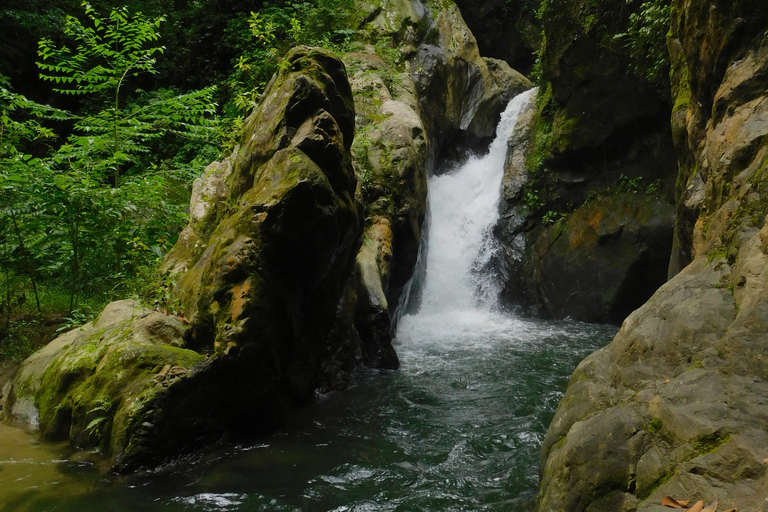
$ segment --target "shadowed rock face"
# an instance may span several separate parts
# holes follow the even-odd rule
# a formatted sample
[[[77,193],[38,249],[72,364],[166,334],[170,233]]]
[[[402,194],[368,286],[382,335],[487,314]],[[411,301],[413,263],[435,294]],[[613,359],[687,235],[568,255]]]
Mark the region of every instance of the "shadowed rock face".
[[[222,190],[221,196],[193,198],[193,204],[207,204],[204,215],[193,218],[164,264],[178,276],[175,294],[191,324],[185,339],[195,349],[213,353],[217,363],[213,374],[247,373],[245,404],[233,399],[232,407],[241,410],[249,423],[257,410],[265,416],[254,423],[269,423],[283,402],[301,403],[309,398],[322,379],[321,360],[335,349],[326,345],[346,279],[350,275],[361,232],[360,204],[354,200],[356,183],[349,152],[354,132],[354,107],[344,65],[337,58],[322,50],[299,47],[286,56],[287,66],[278,73],[266,90],[263,101],[246,122],[243,144],[225,163],[213,164],[200,189]]]
[[[620,323],[629,313],[644,303],[666,279],[675,217],[672,192],[676,171],[675,155],[669,126],[669,94],[665,72],[654,81],[634,71],[632,52],[613,35],[628,31],[630,14],[641,5],[617,1],[554,0],[547,3],[543,20],[545,37],[541,52],[542,81],[535,104],[521,119],[510,143],[510,155],[506,164],[501,218],[496,231],[505,248],[503,265],[508,276],[503,296],[507,303],[536,315],[599,322]]]
[[[109,306],[93,326],[67,334],[28,360],[16,381],[11,416],[22,420],[39,418],[41,430],[50,437],[70,440],[76,445],[100,444],[122,471],[149,464],[228,434],[252,433],[273,428],[286,407],[306,401],[324,380],[330,355],[347,351],[353,360],[356,347],[333,346],[333,342],[352,344],[354,340],[328,337],[346,280],[351,273],[362,230],[359,204],[354,198],[357,181],[352,168],[350,152],[354,130],[354,106],[345,68],[338,58],[323,50],[299,47],[287,54],[285,65],[268,86],[262,102],[246,121],[242,145],[225,161],[212,164],[194,187],[189,224],[163,264],[176,284],[172,301],[190,325],[129,304]],[[95,434],[88,424],[98,413],[104,428]]]
[[[532,70],[535,62],[535,54],[539,49],[541,42],[541,21],[536,18],[536,11],[541,4],[541,0],[522,0],[515,2],[496,0],[478,2],[474,0],[456,0],[463,17],[477,39],[478,46],[482,55],[504,60],[512,67],[526,74]]]
[[[191,324],[189,343],[196,348],[221,354],[253,342],[283,359],[311,338],[322,338],[329,328],[318,328],[316,308],[325,313],[337,303],[341,291],[332,289],[336,281],[345,279],[360,231],[360,218],[353,198],[356,184],[349,153],[354,130],[354,108],[343,64],[328,53],[301,47],[287,55],[288,68],[280,71],[266,92],[264,101],[246,122],[243,144],[226,162],[211,165],[192,200],[192,220],[165,261],[165,266],[178,276],[175,294]],[[206,190],[219,191],[212,196],[204,196]]]
[[[764,301],[768,290],[768,177],[768,93],[764,84],[768,71],[768,3],[752,1],[712,2],[701,0],[673,0],[669,46],[672,58],[673,130],[680,167],[677,186],[678,206],[675,267],[683,268],[642,307],[630,315],[611,344],[588,357],[577,367],[543,444],[539,511],[659,510],[663,495],[719,503],[719,510],[764,511],[768,494],[768,307]]]

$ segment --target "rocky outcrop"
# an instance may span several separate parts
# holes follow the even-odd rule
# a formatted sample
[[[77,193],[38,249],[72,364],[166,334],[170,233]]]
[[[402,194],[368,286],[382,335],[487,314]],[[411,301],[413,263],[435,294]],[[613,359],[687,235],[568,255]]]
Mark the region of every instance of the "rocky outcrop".
[[[396,315],[411,294],[411,279],[417,266],[427,206],[427,179],[439,158],[458,155],[461,144],[480,144],[492,136],[501,111],[509,99],[529,86],[530,82],[504,62],[481,58],[474,39],[455,5],[449,2],[381,2],[361,1],[356,4],[361,15],[358,42],[345,58],[355,99],[357,118],[357,134],[352,150],[367,219],[361,248],[356,258],[355,271],[346,285],[345,300],[336,318],[334,332],[343,337],[359,339],[363,365],[395,369],[399,363],[390,343]],[[336,372],[341,383],[345,372]]]
[[[290,52],[286,59],[288,66],[275,77],[258,109],[247,119],[243,144],[227,161],[210,166],[191,203],[191,220],[163,264],[176,279],[175,296],[190,324],[188,344],[198,350],[223,355],[243,350],[253,351],[273,368],[261,375],[263,387],[285,388],[294,400],[305,401],[314,390],[318,360],[342,292],[342,284],[349,274],[359,242],[361,221],[354,197],[356,185],[349,152],[354,134],[354,106],[343,63],[327,52],[301,47]]]
[[[768,99],[764,83],[768,72],[768,6],[762,2],[742,1],[724,3],[699,0],[677,0],[672,3],[672,28],[669,39],[675,104],[671,122],[679,157],[677,251],[676,266],[693,260],[656,292],[649,302],[629,316],[611,344],[585,359],[575,372],[546,437],[542,454],[542,482],[539,509],[543,511],[662,510],[661,499],[666,496],[720,503],[718,510],[762,511],[768,498],[768,345],[768,310],[766,306],[768,255],[768,182],[763,171],[768,165]]]
[[[518,280],[507,283],[506,296],[518,303],[541,303],[545,314],[560,318],[569,317],[591,322],[619,323],[631,313],[645,297],[649,297],[664,283],[671,249],[671,231],[674,221],[674,208],[657,195],[649,197],[641,193],[624,192],[596,198],[567,215],[539,228],[524,247],[520,261],[514,253],[508,257],[517,266],[510,274]],[[563,283],[568,283],[567,290],[563,290]],[[527,297],[523,293],[536,294]]]
[[[672,191],[676,166],[669,125],[669,98],[663,73],[649,74],[635,58],[632,50],[613,35],[630,32],[632,12],[641,6],[619,2],[583,2],[579,0],[558,0],[542,5],[545,39],[541,52],[542,82],[533,111],[520,119],[523,125],[514,136],[516,158],[507,160],[501,219],[497,231],[504,245],[508,279],[503,296],[509,304],[522,305],[525,310],[548,317],[619,323],[627,314],[644,303],[667,277],[667,263],[671,247],[674,219]]]
[[[364,17],[360,29],[361,37],[374,46],[377,52],[392,56],[399,70],[407,72],[414,84],[419,110],[429,141],[429,165],[446,156],[457,156],[456,149],[462,150],[489,143],[494,134],[501,112],[511,98],[531,86],[530,82],[506,63],[493,59],[483,59],[478,51],[476,39],[465,23],[457,6],[452,2],[427,2],[403,0],[381,2],[368,0],[360,0],[357,5]]]
[[[344,64],[327,51],[298,46],[285,57],[286,64],[268,86],[262,102],[246,121],[242,145],[224,162],[211,164],[195,188],[190,210],[190,222],[163,263],[175,285],[166,307],[180,312],[188,325],[126,304],[107,308],[96,323],[64,336],[29,359],[15,381],[13,418],[33,420],[38,409],[40,430],[51,438],[68,439],[77,446],[88,446],[96,424],[111,426],[96,438],[120,470],[130,470],[230,434],[252,433],[274,428],[286,407],[308,401],[316,388],[335,378],[334,354],[355,353],[354,340],[330,336],[336,311],[360,244],[362,224],[360,203],[354,199],[357,183],[349,153],[354,132],[354,106]]]

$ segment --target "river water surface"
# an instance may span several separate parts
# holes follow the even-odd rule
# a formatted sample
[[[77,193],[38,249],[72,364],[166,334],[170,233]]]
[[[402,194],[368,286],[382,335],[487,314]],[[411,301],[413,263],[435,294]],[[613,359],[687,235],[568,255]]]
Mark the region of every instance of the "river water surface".
[[[212,448],[150,474],[121,477],[100,473],[97,462],[82,454],[69,458],[63,445],[39,444],[33,436],[0,425],[0,511],[9,511],[401,511],[529,511],[536,499],[540,445],[571,372],[583,357],[607,343],[616,332],[616,327],[522,319],[500,311],[495,302],[500,287],[489,265],[497,248],[490,233],[496,218],[506,142],[518,112],[533,93],[514,99],[505,113],[488,156],[470,159],[462,168],[430,180],[430,225],[425,279],[420,310],[401,319],[394,344],[403,365],[395,372],[360,370],[354,374],[348,391],[318,396],[316,402],[293,415],[282,433],[242,444]]]

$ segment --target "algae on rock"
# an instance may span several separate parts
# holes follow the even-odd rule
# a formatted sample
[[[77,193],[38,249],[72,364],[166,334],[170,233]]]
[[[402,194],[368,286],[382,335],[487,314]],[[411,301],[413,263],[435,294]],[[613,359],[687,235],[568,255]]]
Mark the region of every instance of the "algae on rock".
[[[49,439],[69,439],[73,445],[82,448],[98,447],[118,464],[127,463],[142,450],[140,439],[152,429],[157,413],[168,393],[168,387],[195,371],[205,359],[202,354],[183,348],[182,335],[186,327],[181,320],[142,308],[133,301],[126,300],[110,303],[96,320],[62,335],[26,360],[15,378],[6,407],[6,419],[38,426],[42,434]]]

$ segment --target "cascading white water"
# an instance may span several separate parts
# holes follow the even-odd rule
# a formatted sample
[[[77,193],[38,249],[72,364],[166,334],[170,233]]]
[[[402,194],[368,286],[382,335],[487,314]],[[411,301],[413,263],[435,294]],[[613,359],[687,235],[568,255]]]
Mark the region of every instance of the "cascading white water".
[[[498,248],[498,243],[493,236],[492,230],[497,221],[501,187],[508,140],[514,128],[519,114],[529,103],[535,94],[535,89],[523,93],[512,99],[501,117],[496,136],[485,156],[471,158],[454,172],[432,177],[429,182],[431,224],[429,230],[426,272],[420,311],[413,315],[405,315],[398,329],[399,334],[407,333],[416,327],[413,323],[428,324],[430,329],[455,328],[457,323],[469,328],[476,327],[491,328],[498,322],[507,323],[508,319],[495,314],[500,286],[497,276],[486,270]]]

